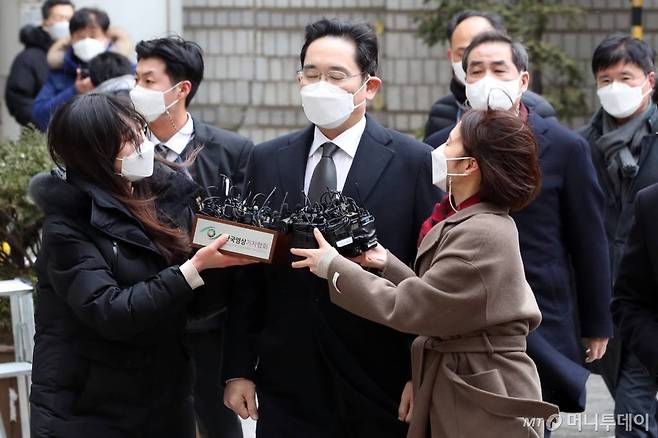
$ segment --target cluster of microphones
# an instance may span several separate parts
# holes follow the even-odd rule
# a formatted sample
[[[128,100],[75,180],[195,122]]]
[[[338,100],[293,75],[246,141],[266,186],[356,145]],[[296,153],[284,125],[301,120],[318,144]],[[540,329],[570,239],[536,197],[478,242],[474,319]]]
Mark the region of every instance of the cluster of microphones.
[[[316,202],[312,202],[305,196],[305,205],[298,205],[291,210],[286,202],[287,192],[279,206],[272,206],[271,201],[276,191],[276,187],[268,194],[248,192],[244,194],[239,192],[227,182],[225,188],[216,196],[210,196],[198,201],[198,214],[246,225],[272,230],[290,237],[289,247],[300,248],[317,248],[317,243],[313,233],[313,228],[318,228],[329,243],[336,248],[341,255],[348,257],[355,257],[377,245],[377,240],[374,217],[369,211],[354,200],[337,191],[326,191]]]

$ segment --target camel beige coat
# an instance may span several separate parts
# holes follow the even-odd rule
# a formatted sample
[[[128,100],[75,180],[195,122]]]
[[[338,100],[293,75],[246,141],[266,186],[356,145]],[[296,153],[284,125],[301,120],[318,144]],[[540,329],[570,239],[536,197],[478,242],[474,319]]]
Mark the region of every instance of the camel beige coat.
[[[363,270],[356,264],[342,257],[333,258],[329,270],[330,295],[334,303],[358,315],[404,332],[420,335],[412,346],[412,376],[414,392],[414,407],[408,438],[426,438],[430,429],[432,438],[492,438],[543,437],[543,423],[536,418],[547,418],[559,412],[556,406],[542,402],[539,378],[534,364],[524,351],[527,333],[539,326],[541,315],[532,291],[525,279],[516,226],[506,211],[487,203],[479,203],[455,214],[432,228],[420,245],[414,271],[390,254],[381,277]]]

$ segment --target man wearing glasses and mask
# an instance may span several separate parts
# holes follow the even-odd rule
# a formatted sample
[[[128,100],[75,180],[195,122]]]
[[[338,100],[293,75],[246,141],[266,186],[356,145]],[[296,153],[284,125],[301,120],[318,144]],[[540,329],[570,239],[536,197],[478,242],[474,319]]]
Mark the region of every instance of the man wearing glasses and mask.
[[[292,257],[284,264],[247,269],[239,291],[233,295],[228,317],[223,375],[226,380],[225,403],[242,417],[258,418],[257,437],[319,438],[362,437],[404,437],[406,433],[405,414],[398,413],[405,383],[410,379],[409,336],[350,314],[330,302],[326,283],[307,271],[292,270]],[[312,124],[303,130],[264,143],[254,148],[245,179],[252,183],[252,193],[268,193],[277,186],[271,205],[280,205],[285,197],[291,209],[306,202],[314,202],[328,189],[340,191],[366,207],[375,216],[378,240],[405,262],[414,260],[420,227],[440,195],[431,183],[431,149],[405,135],[383,127],[366,113],[366,102],[374,98],[383,82],[376,76],[378,46],[376,34],[369,25],[323,19],[306,27],[306,40],[300,54],[301,68],[298,74],[303,111]],[[255,396],[257,391],[259,405],[256,411]]]

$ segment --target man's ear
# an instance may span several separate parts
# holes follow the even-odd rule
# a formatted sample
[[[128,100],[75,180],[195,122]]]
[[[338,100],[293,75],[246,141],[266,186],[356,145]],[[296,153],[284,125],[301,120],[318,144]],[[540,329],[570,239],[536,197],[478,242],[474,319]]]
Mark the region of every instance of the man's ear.
[[[652,89],[656,88],[655,87],[656,77],[656,73],[652,71],[647,75],[647,79]]]
[[[381,79],[375,76],[371,76],[368,81],[365,87],[366,95],[366,100],[373,100],[381,87],[382,83]]]
[[[530,81],[529,72],[525,71],[521,73],[521,79],[520,92],[523,93],[529,89],[529,79]]]
[[[190,81],[189,80],[185,80],[180,83],[177,88],[178,88],[178,95],[181,99],[185,100],[192,90],[192,85]]]

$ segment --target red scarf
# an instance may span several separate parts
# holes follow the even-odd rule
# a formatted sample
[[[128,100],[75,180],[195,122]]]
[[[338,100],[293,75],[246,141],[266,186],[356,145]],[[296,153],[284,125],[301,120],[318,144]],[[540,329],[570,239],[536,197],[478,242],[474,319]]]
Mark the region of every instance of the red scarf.
[[[418,243],[418,247],[423,239],[431,229],[433,227],[437,224],[456,213],[453,209],[450,204],[448,195],[445,195],[441,202],[436,204],[430,217],[424,221],[421,227]],[[460,210],[476,204],[481,201],[479,193],[476,194],[465,200],[456,207]]]

